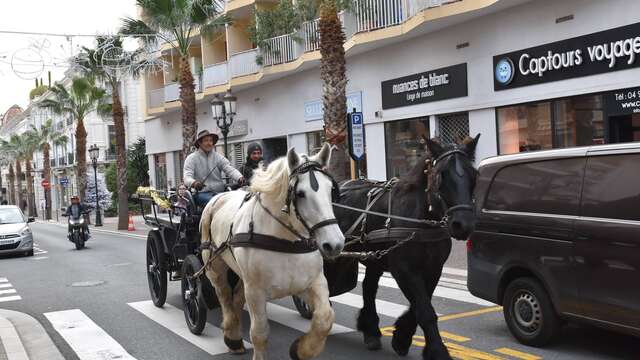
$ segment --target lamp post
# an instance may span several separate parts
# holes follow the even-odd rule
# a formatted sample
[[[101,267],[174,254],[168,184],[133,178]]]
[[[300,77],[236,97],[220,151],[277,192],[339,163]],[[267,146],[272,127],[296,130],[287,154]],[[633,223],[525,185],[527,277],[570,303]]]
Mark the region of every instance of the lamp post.
[[[97,173],[98,159],[99,153],[99,149],[95,143],[88,149],[92,163],[94,171],[95,197],[96,195],[96,214],[95,227],[102,226],[102,223],[100,215],[99,200],[98,192]]]
[[[236,107],[237,99],[229,89],[222,99],[217,94],[211,102],[212,116],[221,132],[222,132],[224,144],[224,153],[226,158],[228,158],[228,144],[227,137],[233,123],[233,119],[236,114]]]

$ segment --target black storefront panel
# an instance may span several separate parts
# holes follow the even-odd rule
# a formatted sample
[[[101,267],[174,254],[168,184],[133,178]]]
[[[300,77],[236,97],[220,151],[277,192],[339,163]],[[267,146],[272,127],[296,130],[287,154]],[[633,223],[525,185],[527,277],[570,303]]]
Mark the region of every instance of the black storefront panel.
[[[494,87],[496,91],[549,82],[634,68],[640,66],[640,22],[625,26],[530,48],[493,56]]]

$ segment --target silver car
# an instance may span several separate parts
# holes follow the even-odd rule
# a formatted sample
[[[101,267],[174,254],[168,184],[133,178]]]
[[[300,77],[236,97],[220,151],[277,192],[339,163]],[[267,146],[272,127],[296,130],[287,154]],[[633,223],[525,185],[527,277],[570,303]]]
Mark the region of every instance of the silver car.
[[[36,220],[31,217],[27,219],[19,207],[12,205],[2,205],[0,208],[0,255],[8,254],[23,253],[28,256],[33,256],[34,252],[33,247],[33,236],[28,224]]]

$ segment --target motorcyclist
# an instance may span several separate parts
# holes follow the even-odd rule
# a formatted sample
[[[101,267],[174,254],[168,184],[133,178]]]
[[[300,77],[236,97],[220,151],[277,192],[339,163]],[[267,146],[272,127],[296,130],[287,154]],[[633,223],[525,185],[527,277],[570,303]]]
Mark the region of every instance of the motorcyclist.
[[[256,142],[249,144],[247,151],[247,156],[246,161],[240,169],[240,173],[241,172],[246,181],[250,183],[254,170],[257,169],[263,159],[263,155],[262,148],[260,144]]]
[[[194,200],[197,205],[206,205],[213,196],[225,190],[225,183],[223,179],[223,173],[230,177],[235,182],[244,183],[244,178],[240,172],[234,168],[226,158],[215,151],[214,147],[219,138],[217,134],[210,133],[207,129],[199,132],[194,145],[197,150],[189,155],[185,160],[183,174],[184,182],[188,187],[192,187],[198,190]]]
[[[71,205],[69,205],[64,215],[74,219],[78,219],[83,215],[86,210],[84,206],[82,205],[78,196],[76,195],[71,197]],[[86,234],[90,237],[89,229],[86,223],[83,226]],[[69,222],[68,229],[68,233],[71,234],[72,228]]]

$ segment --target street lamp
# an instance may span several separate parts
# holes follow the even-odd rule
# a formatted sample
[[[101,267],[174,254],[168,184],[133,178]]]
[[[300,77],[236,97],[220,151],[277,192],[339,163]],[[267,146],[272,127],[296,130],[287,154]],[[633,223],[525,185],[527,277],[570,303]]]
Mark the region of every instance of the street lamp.
[[[236,108],[237,98],[228,90],[224,97],[221,99],[217,94],[211,102],[212,115],[223,136],[225,157],[228,158],[228,146],[227,137],[233,123],[233,119],[236,114]]]
[[[88,149],[89,153],[92,163],[94,171],[95,194],[96,198],[96,214],[95,227],[102,226],[101,216],[100,218],[99,200],[98,191],[97,172],[99,149],[95,143]]]

